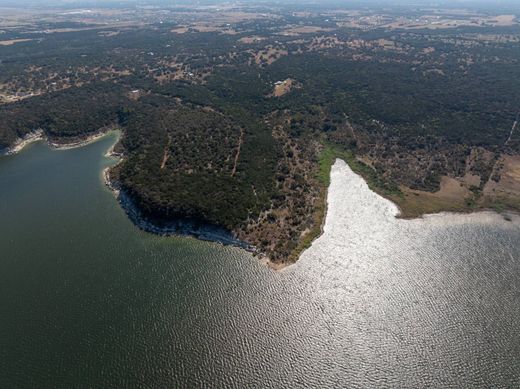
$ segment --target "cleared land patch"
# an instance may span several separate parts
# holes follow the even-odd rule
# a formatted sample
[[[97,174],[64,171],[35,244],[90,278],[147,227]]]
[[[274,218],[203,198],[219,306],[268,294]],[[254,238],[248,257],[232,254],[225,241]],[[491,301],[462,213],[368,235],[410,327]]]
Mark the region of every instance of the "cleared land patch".
[[[17,43],[32,41],[34,39],[12,39],[10,40],[6,40],[0,41],[0,46],[8,46],[13,45]]]

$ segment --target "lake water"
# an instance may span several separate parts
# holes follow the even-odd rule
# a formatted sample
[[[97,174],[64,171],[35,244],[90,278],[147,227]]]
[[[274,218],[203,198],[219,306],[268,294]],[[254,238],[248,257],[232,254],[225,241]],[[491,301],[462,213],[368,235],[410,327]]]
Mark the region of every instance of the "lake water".
[[[333,167],[325,232],[295,265],[275,273],[243,250],[188,238],[156,236],[140,231],[131,223],[101,179],[101,169],[114,162],[102,156],[115,139],[115,134],[86,147],[64,151],[51,150],[43,143],[33,144],[17,155],[0,158],[0,387],[99,387],[110,388],[133,387],[349,387],[356,388],[379,387],[520,387],[520,218],[514,215],[511,222],[491,212],[469,215],[439,215],[411,221],[395,219],[396,207],[368,190],[365,183],[340,160]]]

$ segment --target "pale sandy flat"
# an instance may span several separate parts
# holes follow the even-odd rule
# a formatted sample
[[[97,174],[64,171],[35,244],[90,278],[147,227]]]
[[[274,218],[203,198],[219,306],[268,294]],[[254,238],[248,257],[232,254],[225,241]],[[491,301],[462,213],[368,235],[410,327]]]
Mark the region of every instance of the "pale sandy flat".
[[[34,39],[11,39],[13,40],[8,40],[0,41],[0,46],[9,46],[17,43],[31,41]]]

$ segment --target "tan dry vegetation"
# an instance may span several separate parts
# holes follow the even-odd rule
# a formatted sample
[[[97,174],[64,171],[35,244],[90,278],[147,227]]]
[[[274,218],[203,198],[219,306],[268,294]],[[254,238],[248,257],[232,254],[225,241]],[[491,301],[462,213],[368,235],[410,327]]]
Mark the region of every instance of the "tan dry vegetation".
[[[0,93],[0,104],[4,104],[11,103],[18,101],[35,96],[42,94],[37,92],[38,93],[31,93],[24,96],[19,96],[11,94]]]
[[[166,167],[166,164],[170,156],[170,150],[171,142],[172,140],[171,135],[168,134],[168,140],[166,145],[164,149],[163,156],[160,167],[161,171],[162,170]]]
[[[250,220],[246,230],[238,235],[254,242],[265,242],[267,251],[275,253],[285,253],[281,258],[269,258],[278,263],[280,268],[296,261],[299,254],[304,247],[299,247],[316,224],[320,226],[324,213],[320,203],[324,203],[324,195],[327,190],[317,183],[315,176],[317,167],[311,156],[317,156],[319,143],[304,145],[301,141],[289,137],[284,127],[290,122],[285,121],[284,115],[275,115],[268,120],[272,126],[273,137],[282,145],[285,157],[280,160],[278,167],[278,174],[277,185],[280,192],[285,197],[285,201],[263,212],[257,220]],[[267,258],[266,263],[271,265],[275,264]]]
[[[520,156],[518,155],[513,156],[507,155],[503,155],[499,161],[501,166],[500,171],[500,177],[499,181],[489,180],[484,187],[484,195],[491,197],[504,196],[508,197],[509,196],[520,197]]]
[[[426,10],[433,15],[445,15],[472,16],[478,16],[477,12],[469,9],[463,8],[452,8],[448,9],[438,8],[430,8]]]
[[[394,41],[386,39],[379,39],[374,41],[374,44],[381,47],[388,48],[394,48],[396,47],[396,43]]]
[[[269,46],[255,53],[253,51],[254,58],[254,62],[258,65],[265,64],[270,65],[283,56],[288,55],[288,51],[284,49],[272,47],[273,46]]]
[[[211,73],[211,68],[198,69],[197,71],[192,71],[189,65],[184,64],[181,62],[177,62],[177,57],[171,57],[168,59],[162,59],[156,64],[160,66],[154,68],[148,67],[148,73],[159,83],[168,82],[178,80],[189,80],[199,82],[203,82]]]
[[[502,155],[495,165],[495,171],[491,174],[491,178],[483,185],[481,176],[473,171],[479,164],[481,168],[482,163],[493,164],[495,154],[481,149],[473,149],[467,160],[467,167],[465,175],[459,178],[454,178],[443,176],[441,180],[440,190],[433,193],[411,189],[406,187],[400,187],[404,196],[389,196],[401,209],[401,216],[407,218],[445,211],[460,212],[466,212],[478,209],[494,208],[500,210],[507,208],[520,210],[520,169],[520,155]],[[482,193],[477,189],[483,187]]]
[[[100,31],[99,30],[98,35],[106,37],[116,36],[120,34],[120,31]]]
[[[235,11],[228,11],[220,12],[216,11],[208,12],[197,12],[178,12],[177,15],[186,17],[195,21],[170,30],[172,33],[182,34],[192,32],[218,32],[224,34],[237,34],[237,32],[231,28],[231,24],[250,20],[269,19],[277,19],[281,17],[275,14]]]
[[[495,17],[494,18],[493,16],[491,20],[487,20],[488,23],[490,23],[495,26],[510,26],[516,24],[517,20],[515,15],[499,15]]]
[[[276,83],[273,89],[272,96],[275,97],[280,97],[288,93],[293,89],[291,88],[297,87],[297,86],[296,82],[292,79],[289,78],[277,84]]]
[[[314,38],[308,43],[307,48],[308,50],[313,51],[325,50],[333,48],[347,44],[334,36],[319,36]]]
[[[313,13],[305,11],[296,11],[298,12],[293,12],[292,15],[297,17],[306,18],[313,16]]]
[[[376,50],[391,51],[399,53],[405,53],[409,51],[410,47],[401,43],[388,39],[366,40],[360,39],[355,39],[345,42],[340,42],[349,48],[356,51],[361,50]],[[364,55],[363,52],[359,55]]]
[[[494,163],[493,161],[495,157],[494,153],[483,148],[477,147],[479,148],[473,148],[470,153],[465,162],[466,164],[466,173],[476,174],[480,174],[480,170],[479,166],[488,166]]]
[[[180,34],[193,33],[216,32],[220,34],[224,34],[233,35],[237,34],[237,32],[228,26],[223,26],[218,24],[208,23],[196,23],[186,26],[179,27],[171,30],[169,30],[173,33]]]
[[[481,42],[507,43],[520,42],[520,36],[516,35],[510,35],[506,34],[502,35],[494,34],[467,34],[467,36]]]
[[[40,31],[38,32],[42,33],[47,34],[57,33],[76,32],[82,31],[93,30],[103,28],[105,28],[105,26],[97,26],[95,27],[74,28],[64,28],[48,29]]]
[[[400,188],[404,195],[403,197],[391,197],[401,209],[401,216],[407,218],[420,216],[424,214],[436,213],[443,211],[460,211],[465,209],[466,205],[465,200],[473,194],[459,181],[450,177],[442,176],[439,191],[433,193],[419,190],[415,190],[405,187]]]
[[[366,47],[367,43],[367,41],[360,39],[354,39],[347,42],[347,46],[354,49],[358,49]]]
[[[170,32],[178,34],[183,34],[188,32],[189,28],[188,26],[181,26],[183,27],[178,27],[174,29],[170,30]]]
[[[391,29],[396,29],[400,28],[405,29],[439,29],[454,28],[466,26],[511,26],[519,23],[514,15],[480,16],[475,16],[468,18],[460,18],[460,15],[453,14],[441,15],[424,15],[416,19],[401,17],[389,23],[382,26],[383,27]]]
[[[55,72],[51,72],[44,75],[41,80],[40,86],[36,87],[34,85],[24,88],[19,88],[16,79],[0,84],[0,104],[10,103],[51,92],[64,90],[73,87],[80,87],[86,83],[81,80],[80,75],[87,74],[92,75],[95,79],[105,81],[120,77],[128,76],[133,73],[134,69],[126,69],[118,70],[111,66],[105,67],[94,67],[83,66],[76,68],[73,72],[61,75]],[[41,71],[43,69],[32,65],[24,69],[24,81],[32,82],[36,78],[33,73]]]
[[[13,39],[11,40],[6,40],[0,41],[0,46],[9,46],[18,43],[24,42],[33,41],[33,39]]]
[[[279,19],[280,17],[279,15],[267,13],[250,12],[238,11],[227,11],[225,12],[210,13],[207,15],[211,16],[211,20],[217,23],[234,23],[251,20],[268,19]]]
[[[471,172],[466,172],[462,180],[468,187],[474,186],[475,187],[479,187],[481,183],[481,178],[479,175],[470,173]]]
[[[334,30],[330,28],[324,28],[316,26],[294,26],[296,27],[292,27],[284,29],[280,34],[286,36],[298,36],[302,34],[310,33],[327,32]]]
[[[240,158],[240,154],[243,142],[244,136],[245,133],[243,128],[240,128],[240,134],[236,153],[234,158],[234,162],[231,174],[231,177],[234,177],[236,173],[238,164]]]
[[[172,81],[181,80],[187,80],[200,83],[204,83],[206,78],[211,74],[211,69],[208,68],[192,72],[187,66],[182,65],[178,65],[178,67],[174,67],[166,69],[159,71],[150,71],[156,81],[161,84]]]
[[[445,75],[444,71],[441,69],[430,69],[423,71],[423,74],[437,74],[443,76]]]
[[[268,39],[267,38],[259,36],[250,36],[248,37],[243,37],[238,40],[238,42],[246,44],[250,44],[260,42],[266,39]]]

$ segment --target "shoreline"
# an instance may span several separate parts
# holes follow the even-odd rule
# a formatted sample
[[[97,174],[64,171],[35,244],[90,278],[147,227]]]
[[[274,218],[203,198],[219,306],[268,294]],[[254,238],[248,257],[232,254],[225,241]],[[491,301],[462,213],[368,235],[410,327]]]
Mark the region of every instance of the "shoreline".
[[[187,218],[179,218],[174,220],[161,222],[156,221],[149,217],[143,215],[141,210],[136,206],[134,201],[130,195],[123,190],[118,182],[110,178],[110,169],[114,166],[109,166],[102,170],[102,175],[105,186],[112,192],[118,203],[132,223],[141,230],[150,233],[161,236],[174,236],[193,237],[197,239],[237,247],[245,250],[256,256],[262,255],[255,247],[234,237],[232,232],[228,231],[222,227],[203,222],[198,220]],[[113,156],[109,150],[106,155]]]
[[[51,148],[55,150],[68,150],[85,146],[95,142],[99,140],[113,131],[117,131],[118,127],[114,126],[110,126],[101,129],[96,132],[83,137],[76,138],[70,142],[65,142],[61,143],[56,140],[52,140],[46,135],[42,129],[41,129],[28,133],[25,137],[17,139],[14,144],[0,151],[0,156],[10,156],[18,154],[26,147],[35,142],[43,141]],[[111,147],[112,152],[117,142]]]
[[[27,134],[22,138],[18,138],[12,145],[5,148],[0,151],[0,156],[8,156],[17,154],[23,150],[27,146],[33,143],[44,140],[45,136],[43,130],[39,129],[38,130],[31,132]]]
[[[509,221],[508,215],[520,216],[520,211],[512,208],[505,208],[504,210],[500,211],[491,207],[463,208],[459,210],[441,210],[437,212],[426,212],[415,215],[416,214],[406,214],[398,203],[391,198],[371,189],[375,193],[395,205],[398,211],[394,218],[406,221],[425,219],[433,216],[442,215],[460,215],[458,216],[490,212],[503,217],[504,219]],[[362,175],[355,172],[354,173],[360,176],[366,182]]]
[[[483,213],[488,212],[494,213],[503,217],[507,220],[507,215],[515,215],[520,216],[520,211],[512,208],[505,208],[504,210],[500,211],[491,207],[463,208],[459,210],[442,210],[435,212],[426,212],[418,214],[406,214],[403,210],[401,206],[390,197],[388,197],[376,191],[373,192],[394,204],[398,210],[398,214],[394,216],[397,219],[408,221],[428,218],[429,217],[439,215],[466,215]],[[364,180],[363,176],[359,175],[363,178]]]
[[[111,167],[108,167],[103,170],[103,179],[105,184],[114,195],[118,202],[132,222],[141,230],[158,235],[165,236],[190,236],[197,239],[210,241],[226,245],[231,245],[245,250],[253,254],[261,264],[275,271],[280,271],[298,262],[302,254],[310,248],[316,240],[320,238],[324,234],[327,217],[329,210],[328,200],[330,183],[325,189],[324,198],[324,207],[319,234],[310,242],[309,246],[300,251],[295,261],[289,261],[275,262],[269,259],[264,253],[260,252],[253,246],[233,238],[230,232],[231,239],[222,239],[218,235],[205,234],[204,229],[206,228],[191,229],[189,225],[182,225],[182,221],[176,223],[182,228],[161,227],[155,224],[149,219],[142,217],[141,213],[134,203],[129,195],[121,191],[120,186],[114,181],[110,179],[109,171]],[[434,216],[476,214],[490,212],[500,216],[506,220],[510,220],[506,214],[516,215],[520,216],[520,212],[513,210],[506,210],[500,213],[491,208],[485,208],[463,212],[444,211],[433,213],[426,213],[416,217],[402,217],[401,209],[397,203],[369,188],[374,193],[395,205],[398,211],[394,218],[409,221],[420,219],[425,219]],[[337,157],[334,162],[341,160],[348,165],[347,161]],[[353,173],[357,175],[366,182],[365,178],[361,175],[355,172]],[[113,145],[106,155],[113,156],[110,152],[113,148]],[[121,158],[120,154],[115,156]]]
[[[141,230],[161,236],[190,236],[200,240],[205,240],[225,245],[229,245],[243,249],[251,253],[258,259],[260,263],[275,271],[279,271],[296,263],[304,252],[311,247],[316,240],[323,236],[329,209],[328,205],[329,185],[324,188],[323,209],[322,219],[319,228],[319,233],[304,247],[297,254],[296,259],[277,262],[271,260],[254,246],[248,243],[235,238],[233,233],[218,226],[187,218],[170,221],[156,221],[151,218],[144,216],[138,208],[129,194],[122,191],[118,183],[110,178],[110,170],[114,165],[103,168],[102,175],[105,186],[113,193],[121,207],[132,222]],[[20,138],[9,148],[0,151],[0,155],[15,155],[32,143],[44,140],[53,150],[67,150],[86,146],[99,140],[118,128],[114,126],[109,126],[83,138],[76,138],[71,142],[61,143],[55,140],[50,140],[41,129],[28,134],[24,138]],[[411,216],[404,216],[401,206],[390,198],[370,188],[373,192],[390,202],[397,208],[398,212],[394,217],[397,219],[408,220],[424,219],[438,215],[464,215],[491,212],[502,217],[506,220],[510,221],[510,215],[520,216],[520,212],[513,209],[505,209],[501,213],[490,207],[457,211],[442,211]],[[105,153],[106,157],[120,159],[116,164],[121,162],[123,156],[113,151],[119,140],[119,135],[118,138]],[[341,158],[335,158],[331,167],[340,159],[348,165],[348,162]],[[366,179],[360,174],[352,171],[358,175],[368,184]]]
[[[367,185],[370,191],[374,192],[377,195],[393,204],[397,209],[398,213],[393,217],[396,219],[407,221],[426,219],[433,216],[437,216],[452,215],[459,216],[483,213],[493,213],[504,218],[505,220],[509,221],[508,215],[520,216],[520,211],[513,208],[505,208],[501,212],[491,207],[462,208],[459,210],[441,210],[434,212],[425,212],[418,214],[407,214],[407,212],[403,211],[403,207],[396,201],[392,197],[370,187],[370,186],[366,178],[361,174],[352,169],[347,160],[338,157],[336,160],[341,160],[347,164],[354,174],[358,175]]]
[[[434,217],[456,216],[475,215],[490,213],[501,217],[508,222],[512,221],[511,216],[515,216],[520,217],[520,211],[515,209],[507,208],[500,212],[493,208],[489,207],[483,207],[471,209],[469,208],[458,211],[443,210],[431,213],[422,213],[419,215],[404,215],[402,208],[398,203],[391,198],[384,195],[379,192],[374,190],[368,185],[368,181],[360,174],[352,170],[355,175],[358,175],[367,185],[369,190],[394,205],[398,212],[393,218],[404,221],[425,220]],[[319,239],[325,232],[325,228],[329,207],[328,202],[330,183],[325,189],[322,219],[319,233],[312,240],[309,245],[298,252],[297,257],[295,261],[273,262],[268,259],[262,260],[267,266],[275,270],[280,270],[297,263],[304,252],[311,248],[315,241]],[[347,160],[340,158],[335,158],[330,168],[339,160],[343,161],[351,169]]]
[[[315,241],[321,237],[325,232],[325,227],[328,211],[328,198],[329,190],[328,186],[323,188],[323,194],[321,199],[322,209],[317,211],[320,218],[319,224],[319,228],[312,229],[305,235],[303,237],[299,245],[292,252],[288,260],[281,262],[275,262],[268,260],[266,265],[275,270],[281,270],[298,262],[302,254],[307,250],[311,248]],[[315,235],[311,236],[309,241],[309,235]]]
[[[110,128],[112,129],[107,129],[77,140],[70,142],[65,143],[61,143],[47,139],[47,144],[52,148],[56,150],[68,150],[82,147],[93,143],[99,140],[107,135],[111,132],[117,130],[117,128]]]
[[[401,216],[401,208],[392,200],[382,196],[382,197],[391,202],[398,208],[399,212],[395,217],[395,218],[400,220],[407,221],[426,219],[433,216],[442,216],[449,215],[460,216],[476,214],[485,213],[492,213],[502,217],[509,222],[508,215],[520,216],[520,211],[513,209],[505,209],[499,213],[496,209],[485,207],[475,209],[471,209],[456,211],[442,211],[431,213],[424,213],[417,216]]]

